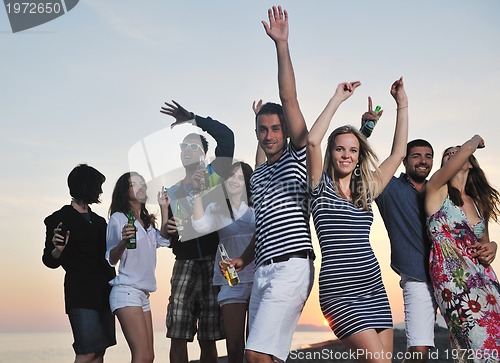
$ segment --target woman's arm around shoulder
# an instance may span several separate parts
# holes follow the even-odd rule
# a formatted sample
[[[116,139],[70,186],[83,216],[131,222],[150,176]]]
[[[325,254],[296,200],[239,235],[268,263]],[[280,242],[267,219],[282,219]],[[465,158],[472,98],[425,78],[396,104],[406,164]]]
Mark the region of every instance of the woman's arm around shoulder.
[[[476,248],[476,252],[472,256],[478,258],[479,262],[486,267],[490,265],[494,260],[496,256],[497,248],[498,247],[495,241],[490,241],[489,234],[488,226],[488,222],[485,221],[485,230],[483,235],[479,242],[476,242],[472,247]]]

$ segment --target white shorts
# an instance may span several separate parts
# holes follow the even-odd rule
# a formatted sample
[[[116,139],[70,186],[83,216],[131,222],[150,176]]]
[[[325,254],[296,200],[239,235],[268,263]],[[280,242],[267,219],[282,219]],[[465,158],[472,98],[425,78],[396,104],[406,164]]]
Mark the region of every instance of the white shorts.
[[[302,310],[312,288],[314,276],[314,268],[312,260],[300,258],[292,258],[287,261],[258,266],[254,276],[254,282],[250,300],[249,313],[249,335],[245,349],[273,356],[275,360],[285,362],[290,351],[293,334]]]
[[[132,306],[141,306],[144,312],[150,311],[149,293],[126,285],[116,285],[112,287],[109,299],[110,303],[110,307],[112,312],[120,308]]]
[[[220,290],[218,294],[217,299],[220,307],[227,304],[237,304],[239,303],[244,304],[248,304],[250,297],[253,283],[251,282],[249,283],[240,283],[232,287],[227,284],[220,286]]]
[[[404,306],[407,343],[407,347],[425,346],[434,347],[434,329],[436,318],[437,305],[434,298],[432,286],[425,282],[415,280],[405,275],[402,275],[400,285],[403,289]]]

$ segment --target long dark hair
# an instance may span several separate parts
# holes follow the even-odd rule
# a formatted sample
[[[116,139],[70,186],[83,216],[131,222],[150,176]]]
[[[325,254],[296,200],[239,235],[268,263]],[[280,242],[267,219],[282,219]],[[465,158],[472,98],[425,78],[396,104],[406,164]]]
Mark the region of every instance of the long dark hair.
[[[465,187],[465,193],[473,199],[486,222],[491,218],[496,222],[498,222],[500,215],[500,193],[490,185],[483,171],[474,155],[470,155],[468,160],[472,167],[469,170]],[[464,202],[462,198],[459,190],[451,185],[450,181],[448,181],[448,193],[452,202],[458,206],[463,206]],[[449,147],[443,152],[443,156],[449,150],[454,147]]]
[[[250,181],[253,171],[252,167],[248,164],[244,162],[235,162],[230,169],[230,173],[229,177],[234,174],[234,170],[241,167],[244,178],[246,194],[247,200],[245,201],[249,207],[253,206],[252,196],[250,186]],[[232,209],[226,188],[225,183],[222,183],[223,193],[224,191],[225,200],[231,219],[234,219],[234,217]]]
[[[136,172],[127,172],[122,175],[117,181],[112,194],[112,199],[111,204],[109,210],[109,216],[115,212],[121,212],[125,214],[125,215],[131,210],[129,194],[130,182],[131,176],[139,176],[144,182],[144,178]],[[144,229],[147,230],[151,224],[156,229],[156,219],[155,215],[149,213],[144,202],[141,202],[141,206],[140,217],[144,225]]]

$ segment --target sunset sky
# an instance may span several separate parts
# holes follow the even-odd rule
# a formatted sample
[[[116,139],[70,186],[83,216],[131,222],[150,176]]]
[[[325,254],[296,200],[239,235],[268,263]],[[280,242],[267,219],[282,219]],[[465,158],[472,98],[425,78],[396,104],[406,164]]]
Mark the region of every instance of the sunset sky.
[[[57,19],[33,29],[12,34],[5,10],[0,10],[1,67],[0,148],[2,159],[0,210],[3,250],[0,256],[0,331],[70,330],[64,310],[62,269],[50,270],[41,263],[45,231],[42,219],[70,201],[65,179],[72,168],[81,162],[94,166],[106,176],[101,203],[92,209],[106,218],[114,184],[119,176],[130,169],[137,145],[147,145],[155,176],[165,173],[181,179],[178,145],[186,134],[198,130],[190,126],[169,127],[174,120],[158,112],[164,101],[175,100],[194,113],[211,116],[225,123],[234,131],[236,139],[235,157],[253,165],[256,141],[251,103],[257,99],[278,102],[276,57],[274,44],[266,35],[260,21],[267,18],[268,1],[164,1],[82,0],[73,10]],[[435,171],[444,147],[463,143],[477,133],[485,138],[486,148],[475,153],[492,184],[500,189],[499,155],[500,51],[500,2],[492,0],[476,1],[448,0],[438,1],[286,1],[281,4],[289,11],[291,53],[296,75],[299,100],[309,128],[341,82],[360,80],[363,84],[338,111],[330,129],[342,124],[359,125],[360,116],[366,109],[368,95],[385,111],[370,140],[382,160],[389,154],[395,120],[395,103],[389,93],[391,83],[403,75],[409,99],[410,128],[409,139],[425,138],[434,145],[437,156]],[[396,324],[403,321],[401,290],[398,277],[389,267],[389,242],[381,219],[376,209],[371,241],[380,263]],[[155,330],[163,330],[173,258],[170,249],[159,249],[157,273],[158,291],[151,296]],[[323,319],[319,308],[317,281],[299,323],[322,325]],[[490,225],[490,237],[500,241],[499,225]],[[154,203],[156,191],[150,188],[150,200]],[[500,273],[500,258],[492,265]],[[209,156],[213,156],[214,142],[211,138]],[[315,263],[319,273],[320,258]],[[153,203],[149,210],[158,211]]]

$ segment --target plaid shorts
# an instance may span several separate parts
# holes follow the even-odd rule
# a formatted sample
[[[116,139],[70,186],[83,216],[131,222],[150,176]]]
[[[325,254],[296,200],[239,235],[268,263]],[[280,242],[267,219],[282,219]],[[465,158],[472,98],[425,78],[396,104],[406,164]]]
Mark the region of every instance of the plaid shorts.
[[[186,339],[192,342],[196,332],[198,340],[217,340],[224,339],[224,334],[220,311],[217,299],[218,287],[212,284],[214,262],[214,258],[204,260],[175,260],[171,281],[171,292],[167,309],[166,325],[168,338]]]

